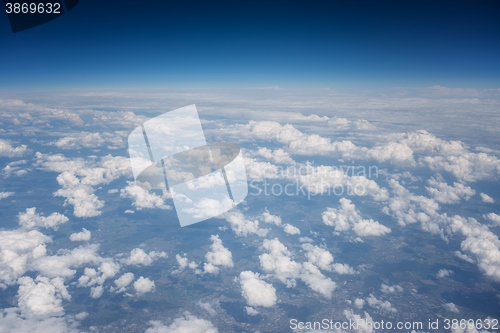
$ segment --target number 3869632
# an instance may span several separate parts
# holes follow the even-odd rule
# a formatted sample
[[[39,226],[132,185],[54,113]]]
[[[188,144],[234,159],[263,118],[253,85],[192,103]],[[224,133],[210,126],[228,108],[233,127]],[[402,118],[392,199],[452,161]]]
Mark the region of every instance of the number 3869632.
[[[13,13],[16,14],[61,14],[61,3],[6,3],[6,13],[9,14]]]

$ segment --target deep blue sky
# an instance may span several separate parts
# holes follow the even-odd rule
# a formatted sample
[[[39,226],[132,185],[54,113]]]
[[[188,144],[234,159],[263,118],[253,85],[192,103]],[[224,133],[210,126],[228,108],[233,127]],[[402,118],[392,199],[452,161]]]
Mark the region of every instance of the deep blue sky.
[[[414,86],[443,85],[453,87],[500,87],[500,4],[496,1],[441,2],[437,1],[373,1],[275,2],[271,5],[258,2],[200,2],[152,0],[123,1],[81,0],[79,4],[67,14],[46,24],[14,34],[10,30],[6,14],[0,13],[0,89],[87,87],[262,86]]]

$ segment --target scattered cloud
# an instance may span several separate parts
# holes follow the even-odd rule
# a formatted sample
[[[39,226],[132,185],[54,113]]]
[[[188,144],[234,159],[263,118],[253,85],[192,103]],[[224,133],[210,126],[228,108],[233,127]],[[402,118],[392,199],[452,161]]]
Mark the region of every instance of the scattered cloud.
[[[138,294],[142,294],[146,293],[151,292],[155,289],[155,282],[147,278],[140,276],[133,284],[134,289]]]
[[[445,269],[440,269],[437,274],[437,278],[441,278],[448,277],[454,274],[455,273],[451,270]]]
[[[341,198],[340,201],[341,207],[337,209],[335,208],[327,208],[327,211],[322,213],[322,218],[325,225],[333,226],[336,232],[344,232],[349,230],[353,230],[355,234],[361,237],[370,236],[380,236],[391,232],[391,229],[371,219],[367,220],[362,218],[359,211],[349,199]]]
[[[242,294],[246,301],[248,305],[253,306],[271,307],[275,305],[277,301],[276,290],[271,284],[267,283],[260,279],[259,274],[249,271],[244,271],[240,273],[239,278],[242,290]]]
[[[152,251],[148,254],[139,248],[134,248],[136,249],[131,250],[129,257],[122,259],[121,262],[127,265],[133,265],[137,266],[141,265],[144,266],[148,266],[152,264],[154,260],[161,258],[167,258],[167,254],[164,252],[160,252]]]
[[[183,316],[175,319],[170,325],[166,325],[159,321],[150,321],[151,327],[146,330],[146,333],[187,333],[185,332],[194,333],[218,333],[217,329],[211,322],[201,318],[196,317],[188,312],[185,312]]]
[[[42,216],[36,213],[36,207],[28,208],[27,207],[26,212],[18,214],[19,224],[22,228],[26,229],[45,228],[51,228],[57,230],[59,225],[66,223],[69,219],[65,216],[59,213],[53,213],[47,217]]]
[[[72,233],[69,238],[70,238],[71,241],[89,241],[91,238],[91,232],[84,228],[82,228],[82,231],[77,233]]]

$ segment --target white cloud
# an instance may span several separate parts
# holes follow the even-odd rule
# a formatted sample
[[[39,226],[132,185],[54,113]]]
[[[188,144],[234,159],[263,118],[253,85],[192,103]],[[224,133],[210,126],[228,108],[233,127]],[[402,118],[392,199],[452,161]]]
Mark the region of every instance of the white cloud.
[[[43,275],[51,278],[54,277],[61,277],[68,278],[73,277],[76,272],[75,268],[78,268],[84,265],[89,264],[98,265],[111,259],[101,257],[97,252],[98,246],[94,244],[84,246],[80,246],[71,250],[63,249],[59,250],[57,255],[51,256],[41,256],[36,258],[31,261],[31,268],[39,272]]]
[[[333,263],[332,267],[334,271],[338,274],[356,274],[356,272],[352,267],[347,264],[335,263]]]
[[[62,306],[62,299],[69,300],[70,296],[64,284],[64,280],[61,278],[55,278],[51,280],[45,277],[39,276],[34,280],[29,277],[25,276],[18,279],[19,286],[18,293],[18,301],[19,307],[26,316],[55,316],[61,315],[65,312]]]
[[[265,282],[261,280],[258,273],[254,273],[250,271],[244,271],[240,273],[239,278],[242,290],[242,294],[246,301],[248,305],[253,306],[271,307],[275,305],[277,300],[276,291],[272,285]]]
[[[47,217],[44,217],[36,213],[36,207],[27,208],[25,213],[18,213],[19,225],[25,229],[46,228],[51,228],[57,230],[59,225],[65,223],[70,220],[65,216],[58,213],[53,213]]]
[[[455,182],[452,187],[445,182],[443,182],[432,178],[428,180],[429,186],[425,188],[428,192],[437,202],[445,204],[451,204],[460,202],[461,199],[469,200],[469,198],[475,194],[475,191],[470,187],[460,183]]]
[[[219,270],[218,266],[227,267],[233,267],[232,254],[228,249],[224,247],[218,235],[213,235],[209,238],[212,240],[211,250],[205,256],[207,262],[204,265],[204,273],[214,274],[218,274]]]
[[[98,210],[104,206],[104,201],[100,200],[94,193],[93,187],[102,184],[107,184],[116,179],[122,176],[131,176],[130,162],[127,157],[106,155],[98,160],[92,156],[87,159],[79,158],[70,159],[60,154],[52,155],[43,154],[38,151],[35,155],[36,160],[35,166],[46,171],[52,171],[60,173],[57,178],[58,183],[62,187],[53,195],[65,197],[65,205],[70,204],[74,206],[74,215],[82,218],[98,216],[102,213]]]
[[[334,259],[333,255],[329,251],[313,245],[309,244],[302,244],[302,248],[306,251],[306,256],[310,262],[318,267],[323,270],[332,271],[332,266]]]
[[[393,307],[389,301],[382,301],[378,299],[371,294],[365,300],[367,304],[371,307],[382,311],[388,313],[395,313],[397,312],[396,308]]]
[[[154,260],[161,258],[168,258],[167,254],[164,252],[160,252],[152,251],[148,254],[139,248],[134,248],[136,249],[131,250],[129,257],[121,260],[121,262],[128,265],[132,265],[139,266],[139,265],[148,266],[152,264]]]
[[[98,210],[104,206],[104,201],[98,199],[98,198],[93,192],[92,187],[85,185],[80,185],[70,188],[65,188],[57,190],[54,194],[56,196],[61,196],[66,198],[64,205],[71,204],[74,208],[74,216],[79,217],[85,218],[98,216],[102,213]]]
[[[309,262],[299,263],[291,259],[291,252],[277,238],[270,240],[264,239],[263,246],[268,252],[261,255],[259,257],[263,270],[267,272],[273,273],[274,277],[278,279],[288,287],[294,287],[296,284],[296,279],[300,279],[313,290],[321,294],[326,298],[330,298],[334,289],[336,288],[336,284],[329,278],[323,275],[313,263]],[[330,259],[322,259],[327,256],[318,255],[315,253],[310,257],[317,263],[323,264]],[[310,244],[302,244],[309,249]]]
[[[248,314],[246,315],[255,316],[259,314],[259,311],[255,309],[254,308],[249,306],[245,306],[245,312]]]
[[[266,209],[264,213],[262,213],[261,217],[262,221],[267,223],[274,224],[277,226],[281,226],[282,224],[282,222],[281,217],[272,214],[271,215],[267,209]]]
[[[391,178],[389,181],[393,195],[388,201],[388,205],[384,207],[382,211],[393,216],[401,226],[408,224],[418,222],[422,222],[422,228],[427,231],[436,234],[442,234],[439,227],[434,221],[431,221],[431,217],[434,218],[438,215],[437,212],[440,208],[439,204],[433,199],[418,195],[412,193],[397,181]]]
[[[355,274],[354,269],[350,266],[346,264],[334,263],[333,260],[334,260],[333,256],[329,251],[315,245],[310,244],[306,243],[307,244],[302,244],[302,249],[306,250],[306,256],[309,262],[317,267],[321,269],[329,272],[334,271],[338,274]]]
[[[157,208],[162,209],[171,209],[171,206],[165,204],[165,199],[168,197],[161,197],[135,184],[135,182],[130,182],[124,189],[120,190],[120,196],[123,198],[129,198],[133,200],[133,204],[138,210],[145,209]]]
[[[28,231],[20,229],[18,230],[0,230],[0,287],[14,284],[17,278],[21,277],[29,268],[29,263],[34,259],[46,255],[46,248],[45,244],[51,242],[51,238],[35,230]]]
[[[115,291],[116,293],[120,293],[125,291],[127,286],[129,286],[132,281],[133,281],[135,277],[133,273],[128,272],[124,274],[114,281],[114,283],[116,286],[116,288],[112,287],[111,291]]]
[[[265,148],[260,148],[256,151],[256,155],[261,156],[275,163],[280,164],[291,164],[291,165],[295,164],[295,161],[291,158],[289,154],[282,149],[278,149],[274,150],[274,151],[264,147]]]
[[[98,133],[100,132],[89,132],[83,131],[81,132],[67,134],[63,137],[55,141],[50,143],[50,145],[53,145],[61,149],[70,149],[91,148],[95,148],[100,147],[106,144],[109,149],[116,149],[124,146],[125,144],[123,139],[125,133],[118,131],[113,133],[107,132]]]
[[[491,213],[483,215],[484,218],[489,220],[493,222],[496,225],[500,226],[500,215],[494,213]]]
[[[153,291],[155,287],[155,283],[149,279],[141,276],[141,277],[134,282],[133,286],[135,290],[138,294],[142,294],[146,293],[151,292]]]
[[[85,268],[84,273],[78,280],[78,286],[83,287],[91,287],[90,294],[92,298],[98,298],[102,296],[104,290],[103,285],[106,280],[114,277],[120,270],[120,266],[116,263],[112,261],[108,260],[101,263],[97,270],[89,267]]]
[[[391,285],[381,284],[381,291],[386,294],[400,292],[404,291],[403,290],[403,288],[401,286],[397,285],[389,286]]]
[[[460,312],[456,306],[455,304],[450,302],[451,303],[447,303],[443,304],[443,308],[447,311],[455,313],[459,313]]]
[[[26,160],[20,160],[18,161],[14,161],[9,163],[4,167],[2,171],[3,171],[4,178],[7,178],[13,175],[20,177],[25,175],[32,169],[28,168],[24,168],[20,166],[28,163],[28,161]]]
[[[82,231],[77,233],[72,233],[69,238],[70,238],[71,241],[89,241],[91,238],[91,232],[84,228],[82,228]]]
[[[0,192],[0,200],[5,199],[15,194],[14,192]]]
[[[146,330],[146,333],[212,333],[218,333],[217,329],[211,322],[201,318],[196,317],[188,312],[186,312],[183,316],[174,320],[171,324],[167,326],[159,321],[150,321],[151,327]]]
[[[361,309],[364,307],[365,303],[366,303],[364,299],[360,298],[356,298],[354,301],[354,304],[356,308]]]
[[[285,223],[284,228],[285,233],[292,235],[295,235],[300,234],[300,229],[290,224],[286,224]]]
[[[186,256],[182,256],[178,254],[176,254],[176,259],[179,266],[180,267],[172,272],[174,274],[181,272],[188,266],[188,260]]]
[[[81,330],[77,328],[79,325],[78,320],[81,320],[79,315],[72,317],[71,316],[43,317],[38,316],[28,317],[24,316],[19,308],[8,308],[0,310],[0,318],[3,318],[0,322],[0,332],[33,333],[31,332],[42,333],[81,333]]]
[[[104,289],[102,285],[98,285],[98,286],[91,287],[90,294],[91,297],[95,299],[99,298],[103,295]]]
[[[356,235],[363,237],[364,236],[380,236],[391,232],[390,228],[386,227],[378,222],[371,219],[367,220],[363,219],[353,203],[349,199],[341,198],[340,201],[341,207],[337,209],[333,208],[327,208],[327,211],[322,213],[322,218],[324,223],[329,226],[333,226],[337,232],[347,231],[352,229]]]
[[[494,203],[494,199],[492,198],[488,195],[484,193],[480,193],[481,198],[483,202],[488,203]]]
[[[265,237],[269,231],[268,229],[260,229],[258,220],[251,221],[246,219],[244,215],[240,211],[234,210],[221,215],[229,222],[231,228],[236,235],[241,236],[246,236],[249,234],[255,234],[261,237]]]
[[[359,323],[359,325],[357,325],[357,332],[362,333],[374,333],[375,331],[373,327],[375,326],[372,318],[365,310],[364,315],[364,317],[360,315],[356,314],[351,310],[344,310],[344,315],[347,319],[357,323]]]
[[[2,139],[0,139],[0,156],[10,157],[14,157],[21,156],[25,154],[27,150],[27,146],[25,145],[21,145],[14,148],[9,141]]]
[[[444,269],[440,269],[437,274],[437,278],[442,278],[451,276],[451,275],[455,273],[451,270]]]

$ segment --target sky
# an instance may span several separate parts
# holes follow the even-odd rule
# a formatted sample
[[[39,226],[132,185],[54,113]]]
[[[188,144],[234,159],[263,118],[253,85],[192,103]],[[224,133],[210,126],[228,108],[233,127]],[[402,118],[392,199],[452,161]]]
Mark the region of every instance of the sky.
[[[229,87],[276,86],[323,87],[424,86],[441,85],[451,87],[496,88],[500,86],[500,5],[494,1],[462,1],[446,2],[417,1],[400,3],[385,1],[373,3],[363,1],[337,2],[311,2],[295,1],[266,3],[257,1],[247,2],[121,1],[119,5],[93,0],[81,0],[75,8],[58,19],[28,30],[12,34],[6,14],[0,15],[0,88],[6,90],[82,87]]]

